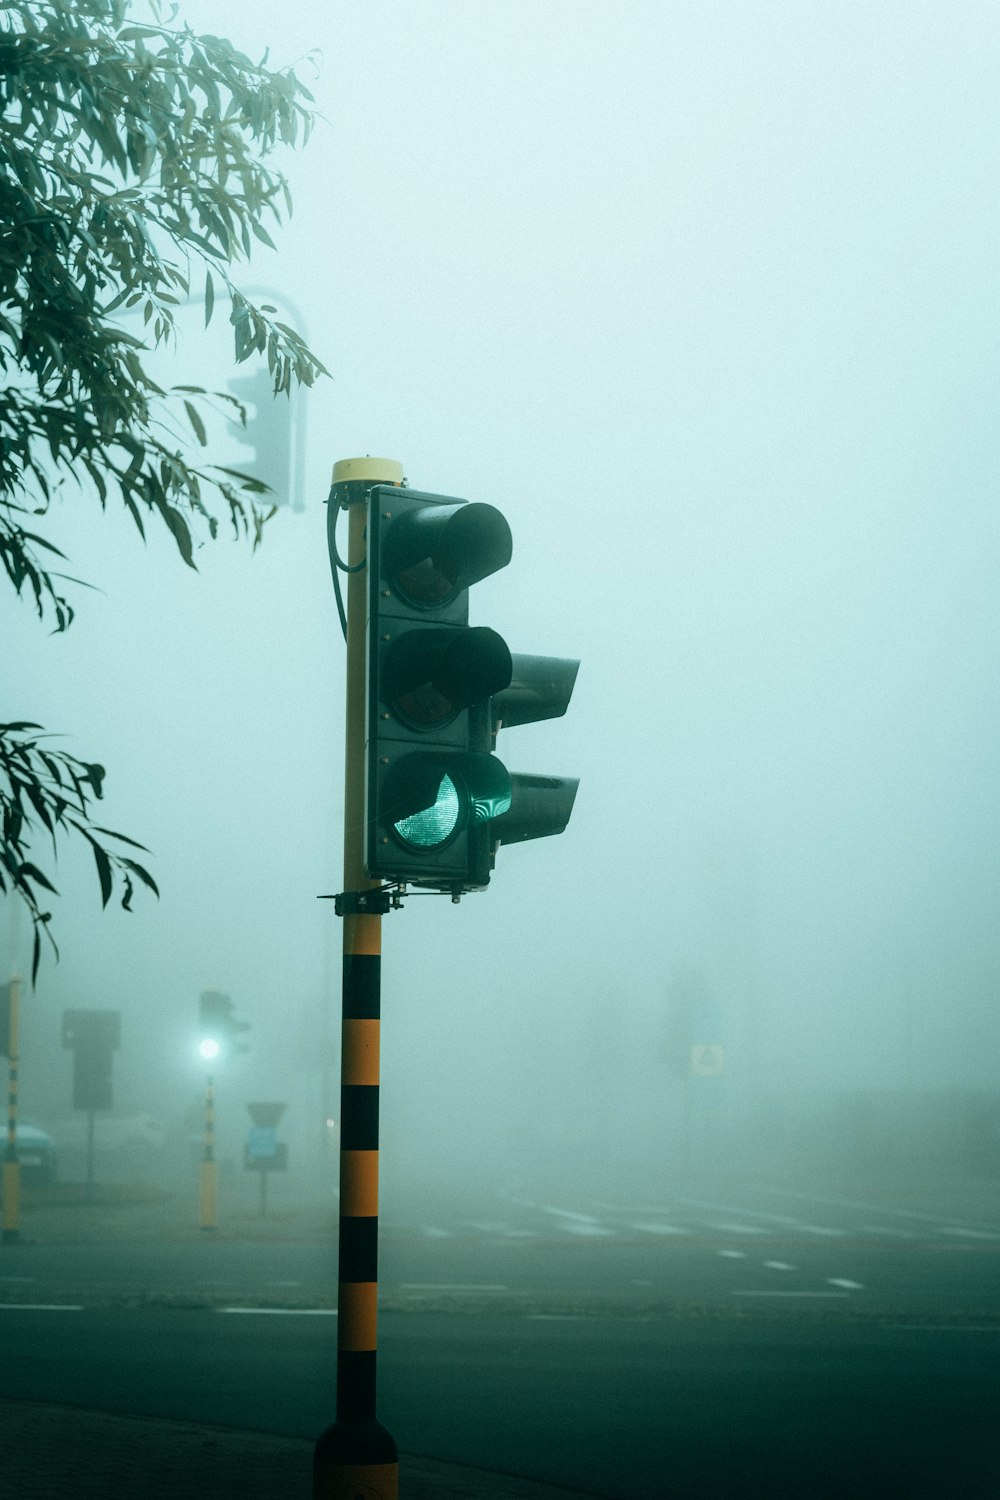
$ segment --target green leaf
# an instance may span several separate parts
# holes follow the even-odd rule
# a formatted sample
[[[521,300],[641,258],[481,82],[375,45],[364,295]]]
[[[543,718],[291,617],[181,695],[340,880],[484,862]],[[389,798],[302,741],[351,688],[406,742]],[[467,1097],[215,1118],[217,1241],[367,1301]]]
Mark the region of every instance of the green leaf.
[[[201,446],[205,446],[207,442],[206,430],[202,419],[196,407],[189,401],[185,399],[184,404],[189,420]]]
[[[102,906],[106,907],[112,893],[113,882],[111,866],[107,855],[103,848],[95,841],[90,840],[92,846],[98,871],[102,894]]]
[[[205,294],[205,326],[207,327],[211,319],[214,307],[214,285],[210,270],[206,269]]]
[[[56,889],[45,875],[33,864],[25,862],[20,865],[19,878],[29,878],[54,894],[58,894]]]

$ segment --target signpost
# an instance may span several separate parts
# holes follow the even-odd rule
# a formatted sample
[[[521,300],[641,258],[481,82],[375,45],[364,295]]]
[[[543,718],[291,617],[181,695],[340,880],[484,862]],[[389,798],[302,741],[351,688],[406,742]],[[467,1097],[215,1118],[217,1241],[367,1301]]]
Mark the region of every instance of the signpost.
[[[254,1123],[250,1128],[244,1154],[245,1169],[258,1172],[260,1192],[260,1213],[263,1218],[267,1216],[267,1184],[270,1173],[274,1171],[286,1171],[288,1164],[288,1146],[277,1139],[277,1126],[287,1106],[283,1103],[248,1103],[247,1108]]]
[[[62,1033],[62,1046],[74,1050],[73,1107],[87,1113],[86,1197],[93,1198],[95,1182],[95,1113],[113,1108],[112,1079],[113,1053],[120,1047],[121,1031],[121,1012],[113,1009],[73,1009],[63,1012]]]
[[[13,977],[0,991],[0,1045],[9,1062],[8,1105],[6,1147],[3,1166],[2,1223],[2,1240],[4,1244],[17,1243],[19,1239],[20,1171],[17,1146],[18,1071],[19,1059],[19,1001],[21,982],[20,977]]]

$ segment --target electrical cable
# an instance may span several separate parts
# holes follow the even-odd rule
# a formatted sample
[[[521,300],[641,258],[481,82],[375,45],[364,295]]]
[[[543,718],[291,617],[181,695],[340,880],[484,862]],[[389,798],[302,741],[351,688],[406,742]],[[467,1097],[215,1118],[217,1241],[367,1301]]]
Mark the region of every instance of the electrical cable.
[[[331,488],[327,503],[327,530],[328,548],[334,592],[343,635],[346,642],[347,636],[347,620],[339,574],[340,570],[348,574],[358,573],[366,567],[367,557],[354,565],[347,565],[339,555],[336,538],[336,525],[340,507]]]

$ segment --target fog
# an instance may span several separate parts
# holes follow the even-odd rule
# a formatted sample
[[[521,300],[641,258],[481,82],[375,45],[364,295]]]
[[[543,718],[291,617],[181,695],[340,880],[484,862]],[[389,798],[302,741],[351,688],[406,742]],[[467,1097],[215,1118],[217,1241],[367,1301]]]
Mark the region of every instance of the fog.
[[[501,851],[490,889],[460,902],[419,896],[383,922],[383,1156],[386,1184],[598,1178],[626,1164],[639,1177],[745,1155],[747,1168],[858,1167],[889,1149],[912,1167],[980,1160],[998,1105],[998,778],[997,268],[1000,22],[992,4],[606,3],[392,0],[376,7],[185,0],[185,16],[277,66],[296,61],[324,116],[306,150],[283,159],[296,203],[292,221],[242,276],[298,311],[312,347],[333,373],[295,406],[303,453],[295,488],[256,554],[220,538],[187,570],[161,536],[68,490],[45,524],[83,588],[71,631],[55,637],[12,597],[2,598],[4,718],[37,720],[109,772],[99,822],[143,841],[163,897],[103,913],[90,853],[61,848],[53,929],[62,954],[23,996],[23,1116],[53,1132],[70,1117],[71,1056],[58,1042],[63,1009],[112,1006],[123,1013],[114,1114],[153,1114],[178,1142],[198,1128],[203,1076],[195,1051],[199,991],[221,988],[250,1023],[250,1049],[217,1079],[221,1153],[240,1151],[250,1100],[285,1100],[292,1180],[327,1192],[333,1182],[325,1119],[336,1116],[341,933],[327,894],[341,889],[344,654],[330,580],[323,504],[335,460],[369,453],[400,460],[413,487],[498,505],[514,531],[512,565],[472,590],[471,621],[499,629],[513,650],[581,658],[568,716],[503,734],[497,752],[511,769],[580,776],[580,795],[564,835]],[[203,336],[193,308],[167,378],[224,383],[224,327]],[[9,900],[0,911],[0,963],[29,972],[30,924]],[[722,1076],[690,1076],[691,1045],[723,1048]]]

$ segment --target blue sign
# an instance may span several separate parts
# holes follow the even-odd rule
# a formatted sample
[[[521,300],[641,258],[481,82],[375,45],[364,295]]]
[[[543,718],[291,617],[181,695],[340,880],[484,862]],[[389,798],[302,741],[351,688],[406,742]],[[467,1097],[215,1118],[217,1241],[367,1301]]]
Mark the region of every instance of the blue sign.
[[[276,1127],[269,1127],[253,1126],[249,1132],[247,1152],[249,1159],[268,1159],[276,1156],[278,1147]]]

